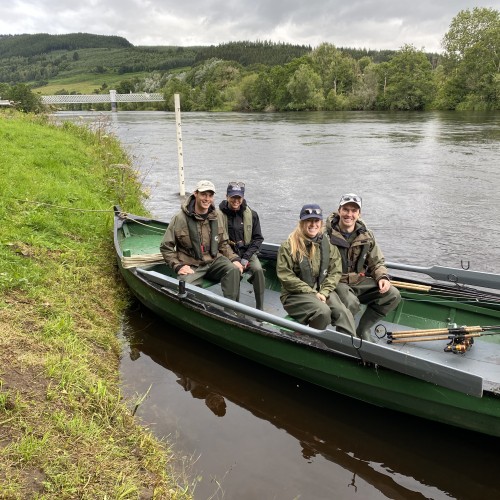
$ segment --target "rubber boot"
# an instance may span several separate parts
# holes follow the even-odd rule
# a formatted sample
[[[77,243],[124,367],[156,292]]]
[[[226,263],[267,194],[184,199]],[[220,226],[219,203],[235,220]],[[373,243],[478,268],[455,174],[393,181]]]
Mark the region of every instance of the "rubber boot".
[[[384,316],[369,307],[368,306],[359,321],[356,331],[357,335],[362,339],[369,342],[373,342],[371,335],[371,327],[380,321],[381,321]]]

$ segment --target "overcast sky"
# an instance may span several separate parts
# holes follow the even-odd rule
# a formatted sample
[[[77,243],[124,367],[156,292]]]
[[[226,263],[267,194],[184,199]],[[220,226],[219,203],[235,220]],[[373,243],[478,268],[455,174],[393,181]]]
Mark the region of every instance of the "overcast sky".
[[[268,40],[315,46],[327,41],[338,47],[377,49],[398,49],[406,43],[430,52],[441,52],[441,38],[447,31],[453,18],[459,11],[476,7],[490,7],[500,11],[500,0],[310,0],[50,0],[11,0],[3,3],[0,19],[0,34],[46,33],[57,34],[80,32],[122,36],[135,45],[209,45],[242,40]]]

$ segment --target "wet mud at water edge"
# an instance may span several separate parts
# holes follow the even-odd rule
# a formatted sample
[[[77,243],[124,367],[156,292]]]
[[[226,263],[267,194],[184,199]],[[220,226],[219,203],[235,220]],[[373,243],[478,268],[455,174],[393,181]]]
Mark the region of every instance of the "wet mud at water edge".
[[[500,498],[497,471],[499,440],[375,407],[321,389],[226,352],[164,322],[135,302],[124,319],[122,335],[126,339],[122,362],[123,390],[126,397],[150,392],[136,412],[158,437],[166,437],[173,442],[176,455],[191,457],[190,476],[196,484],[194,498],[199,499],[217,498],[250,500],[261,498],[283,499],[448,498]]]

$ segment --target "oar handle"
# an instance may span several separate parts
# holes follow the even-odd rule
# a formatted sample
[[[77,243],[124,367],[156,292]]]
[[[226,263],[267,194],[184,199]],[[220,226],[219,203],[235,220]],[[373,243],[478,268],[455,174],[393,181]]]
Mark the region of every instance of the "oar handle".
[[[391,284],[396,287],[399,288],[417,291],[429,292],[431,290],[431,286],[404,282],[399,281],[391,280]]]

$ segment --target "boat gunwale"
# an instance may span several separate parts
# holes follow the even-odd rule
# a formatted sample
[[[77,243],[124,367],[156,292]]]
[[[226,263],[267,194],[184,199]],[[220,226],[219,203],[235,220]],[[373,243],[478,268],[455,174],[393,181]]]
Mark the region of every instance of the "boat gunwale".
[[[256,321],[247,321],[243,324],[240,318],[233,318],[227,315],[221,315],[221,308],[211,307],[207,310],[206,305],[198,297],[187,299],[184,305],[194,309],[199,313],[207,316],[217,321],[223,321],[237,328],[241,328],[250,333],[257,333],[263,336],[271,337],[275,340],[286,342],[297,346],[301,348],[313,349],[324,354],[328,354],[336,357],[340,356],[347,361],[354,362],[359,361],[360,357],[322,345],[317,342],[312,343],[298,337],[274,329],[266,328]],[[121,258],[123,255],[118,235],[120,228],[126,223],[131,222],[132,224],[136,222],[145,224],[154,223],[166,228],[168,223],[145,217],[129,215],[127,214],[125,218],[120,218],[119,213],[115,213],[115,223],[114,238],[116,253],[120,270],[124,277],[126,274],[140,280],[144,286],[149,288],[153,287],[156,293],[159,292],[166,296],[166,299],[178,298],[174,289],[178,289],[178,280],[169,276],[160,273],[162,277],[172,282],[171,289],[166,292],[162,288],[156,284],[152,284],[144,275],[144,271],[148,272],[147,270],[140,267],[124,269],[121,264]],[[499,395],[494,388],[490,390],[491,388],[483,384],[484,380],[479,377],[481,383],[480,394],[471,394],[467,391],[459,390],[458,391],[454,388],[445,387],[444,389],[463,394],[459,400],[464,401],[464,406],[456,406],[463,411],[472,411],[463,398],[482,399],[498,399]],[[379,365],[384,371],[393,372],[399,376],[407,377],[411,380],[421,383],[428,383],[432,387],[439,388],[440,384],[430,381],[426,381],[407,373],[395,371],[390,368]],[[496,410],[492,409],[496,407],[496,403],[489,402],[478,415],[489,415],[489,418],[495,418]],[[213,293],[213,291],[204,289],[199,287],[193,287],[194,291],[203,298],[211,294],[217,296],[218,300],[230,300]],[[304,334],[312,333],[317,331],[306,326],[281,318],[284,321],[289,321],[284,328],[291,326],[296,332],[301,327],[308,330]],[[454,422],[450,419],[445,419],[422,414],[421,416],[453,425],[464,427],[464,425]],[[335,333],[338,337],[343,335],[351,341],[351,336],[339,332],[328,330],[327,334]],[[467,428],[488,434],[483,428],[479,429],[471,427],[465,426]],[[406,411],[402,408],[395,408],[394,406],[386,405],[398,411]],[[436,400],[430,399],[435,404],[443,404],[443,410],[445,407],[444,403],[440,403]],[[201,331],[199,337],[207,339],[206,335]],[[234,302],[229,301],[230,304],[225,303],[224,306],[233,306]],[[419,396],[419,400],[426,401],[426,397]],[[224,342],[219,346],[228,348]],[[380,367],[375,361],[375,368],[376,370]],[[497,435],[497,431],[491,431],[493,435]],[[137,294],[132,285],[131,288],[137,296]],[[244,306],[254,311],[258,310]],[[347,391],[342,393],[349,396]],[[178,316],[177,323],[181,322]],[[213,339],[213,333],[210,333],[208,340],[212,334]],[[239,351],[234,351],[237,355]],[[328,385],[324,387],[328,390]],[[367,350],[371,349],[368,345]],[[423,392],[427,391],[424,387]],[[192,302],[190,305],[186,302]],[[357,399],[363,399],[361,396]],[[487,413],[491,411],[495,412],[493,413]],[[431,388],[429,393],[432,394]],[[259,362],[255,358],[254,361]],[[371,402],[368,398],[367,402]],[[471,374],[466,373],[466,376]],[[160,228],[155,227],[156,230]],[[374,344],[380,346],[380,344]]]

